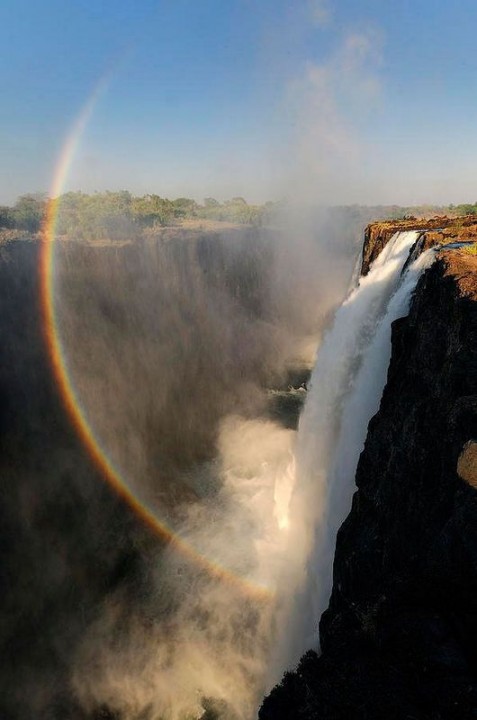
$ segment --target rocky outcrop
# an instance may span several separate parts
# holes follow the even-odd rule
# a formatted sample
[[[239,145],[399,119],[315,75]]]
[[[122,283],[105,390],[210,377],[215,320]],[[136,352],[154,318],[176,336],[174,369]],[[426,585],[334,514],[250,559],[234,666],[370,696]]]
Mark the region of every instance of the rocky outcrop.
[[[467,441],[458,460],[457,469],[458,475],[471,486],[477,489],[477,442],[471,441]]]
[[[378,256],[391,237],[397,232],[406,231],[421,231],[420,240],[421,250],[434,246],[463,241],[475,241],[477,237],[477,217],[470,215],[457,218],[445,216],[439,216],[429,219],[420,219],[412,218],[401,220],[388,220],[370,223],[365,229],[362,259],[361,274],[366,276],[372,263]]]
[[[350,514],[339,531],[334,566],[334,584],[329,606],[320,623],[322,655],[309,651],[295,672],[287,674],[262,705],[259,720],[394,720],[460,720],[477,717],[477,491],[469,476],[475,477],[475,443],[477,439],[477,257],[463,250],[442,251],[432,267],[420,278],[408,317],[397,320],[392,327],[392,357],[380,408],[369,424],[367,440],[357,468],[357,487]],[[365,271],[383,239],[396,231],[394,227],[368,228],[364,257]]]

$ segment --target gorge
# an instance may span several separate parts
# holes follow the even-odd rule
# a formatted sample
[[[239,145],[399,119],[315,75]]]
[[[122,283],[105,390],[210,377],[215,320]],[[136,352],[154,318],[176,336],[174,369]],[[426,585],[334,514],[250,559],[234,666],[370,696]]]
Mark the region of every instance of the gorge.
[[[359,272],[352,274],[360,244],[356,228],[320,226],[321,239],[283,236],[274,229],[240,228],[131,242],[57,242],[45,282],[44,240],[19,237],[0,246],[0,292],[4,340],[0,350],[2,510],[1,552],[3,583],[1,641],[4,660],[0,707],[5,718],[72,718],[80,720],[253,719],[262,700],[259,718],[466,718],[476,711],[474,570],[475,442],[477,437],[476,340],[477,223],[469,217],[371,223],[366,230]],[[314,347],[319,343],[318,359],[309,380]],[[306,399],[297,430],[297,415]]]

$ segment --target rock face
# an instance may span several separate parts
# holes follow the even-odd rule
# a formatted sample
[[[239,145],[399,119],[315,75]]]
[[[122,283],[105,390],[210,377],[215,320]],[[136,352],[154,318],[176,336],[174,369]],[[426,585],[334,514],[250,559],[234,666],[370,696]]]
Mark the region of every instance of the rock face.
[[[394,322],[392,334],[392,357],[380,408],[369,424],[367,440],[358,465],[356,481],[358,489],[354,497],[351,512],[339,531],[334,566],[334,583],[329,607],[320,621],[321,657],[310,650],[294,673],[288,673],[262,705],[259,720],[355,720],[425,720],[477,718],[477,492],[475,488],[477,425],[477,257],[460,249],[442,252],[417,285],[409,316]],[[396,228],[370,228],[367,232],[363,266],[365,272],[383,238],[392,235]]]

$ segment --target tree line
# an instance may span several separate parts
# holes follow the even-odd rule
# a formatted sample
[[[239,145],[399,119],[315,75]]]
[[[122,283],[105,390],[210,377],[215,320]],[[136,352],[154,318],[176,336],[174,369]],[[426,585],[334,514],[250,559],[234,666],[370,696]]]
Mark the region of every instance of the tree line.
[[[182,197],[172,200],[153,194],[134,196],[129,191],[107,192],[98,193],[68,192],[57,198],[57,217],[56,230],[58,235],[64,235],[72,238],[89,240],[103,238],[118,239],[130,236],[145,229],[172,226],[189,219],[218,221],[261,226],[270,216],[275,204],[270,202],[263,205],[251,205],[243,197],[235,197],[222,203],[211,197],[205,198],[202,205],[190,198]],[[13,206],[0,206],[0,228],[36,233],[41,230],[51,201],[44,195],[22,195]]]
[[[201,204],[190,198],[182,197],[172,200],[153,194],[134,196],[128,191],[88,193],[69,191],[56,200],[57,212],[56,231],[58,235],[79,240],[93,240],[100,239],[121,240],[137,236],[149,229],[178,225],[187,220],[208,220],[258,226],[270,223],[274,213],[283,203],[268,202],[262,205],[249,204],[242,196],[221,202],[211,197],[205,198]],[[35,234],[42,229],[51,200],[44,194],[28,194],[20,197],[13,206],[0,206],[0,230],[13,230]],[[410,215],[419,217],[445,213],[454,216],[477,215],[477,203],[442,206],[428,205],[405,207],[395,205],[372,208],[354,205],[335,209],[364,218],[377,218],[400,219]]]

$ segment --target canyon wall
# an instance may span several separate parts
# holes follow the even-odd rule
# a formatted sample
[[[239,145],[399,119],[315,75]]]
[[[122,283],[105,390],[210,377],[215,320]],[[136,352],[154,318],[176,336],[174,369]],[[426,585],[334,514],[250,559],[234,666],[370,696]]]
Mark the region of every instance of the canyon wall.
[[[408,316],[392,323],[392,356],[379,411],[371,420],[356,476],[357,488],[349,515],[339,531],[334,562],[334,581],[329,607],[320,620],[321,656],[310,650],[263,703],[259,720],[321,719],[325,720],[458,719],[477,717],[477,420],[477,256],[465,249],[440,250],[433,265],[420,277]],[[452,222],[440,219],[414,229],[423,229],[421,247],[435,243],[435,232],[448,243],[472,238],[472,222],[451,230]],[[363,273],[396,230],[409,229],[413,219],[402,228],[389,223],[367,227],[363,257]]]

